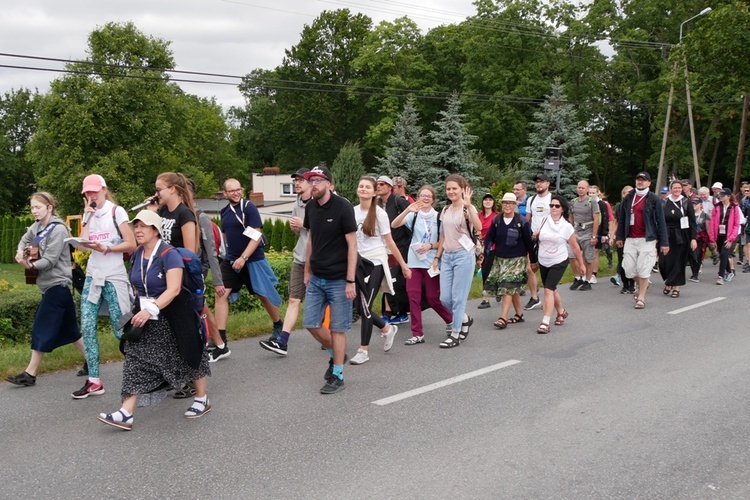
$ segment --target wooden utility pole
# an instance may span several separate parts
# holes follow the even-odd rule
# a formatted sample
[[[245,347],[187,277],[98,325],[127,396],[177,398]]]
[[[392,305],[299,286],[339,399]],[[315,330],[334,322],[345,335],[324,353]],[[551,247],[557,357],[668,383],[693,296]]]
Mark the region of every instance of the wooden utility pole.
[[[674,92],[673,82],[670,86],[670,90],[669,95],[664,128],[662,144],[656,181],[656,189],[657,191],[666,183],[665,181],[666,175],[664,171],[664,165],[668,136],[669,126],[671,114]],[[676,75],[677,69],[677,62],[675,61],[673,65],[673,80]]]
[[[735,170],[733,191],[738,192],[740,187],[742,168],[744,157],[744,151],[745,147],[747,130],[748,112],[750,93],[745,92],[741,122],[741,126]]]

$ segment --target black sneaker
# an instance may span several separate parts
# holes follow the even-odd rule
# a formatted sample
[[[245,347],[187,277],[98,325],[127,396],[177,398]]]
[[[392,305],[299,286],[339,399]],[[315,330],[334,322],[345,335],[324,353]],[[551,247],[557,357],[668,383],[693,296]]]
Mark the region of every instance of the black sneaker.
[[[344,380],[339,378],[335,376],[331,376],[327,381],[327,382],[320,390],[320,394],[333,394],[342,390],[346,388],[345,387]]]
[[[541,302],[539,298],[534,299],[532,296],[524,307],[525,310],[531,310],[539,306]]]
[[[333,358],[329,358],[329,365],[324,375],[324,380],[329,381],[333,376],[332,372],[333,368]],[[348,362],[349,358],[347,354],[345,354],[344,363],[345,364]]]
[[[583,280],[577,278],[576,277],[570,286],[570,290],[575,290],[582,286],[583,284]]]
[[[225,344],[224,348],[217,347],[209,352],[209,360],[208,358],[209,363],[213,363],[219,361],[219,360],[230,356],[231,352],[229,349],[227,344]]]
[[[82,368],[77,372],[77,376],[88,376],[89,374],[88,366],[87,362],[84,362],[84,364]]]
[[[581,291],[593,290],[592,289],[592,287],[590,283],[591,282],[585,281],[579,286],[581,287],[577,288]]]
[[[259,343],[262,348],[275,353],[279,355],[286,356],[287,354],[287,345],[281,343],[280,339],[275,339],[271,340],[267,340],[261,341]]]
[[[6,381],[19,386],[26,386],[26,387],[35,385],[36,380],[36,376],[32,376],[25,371],[20,374],[15,376],[10,376],[6,377]]]
[[[689,281],[697,283],[699,282],[699,279],[697,274],[693,274],[689,279]]]

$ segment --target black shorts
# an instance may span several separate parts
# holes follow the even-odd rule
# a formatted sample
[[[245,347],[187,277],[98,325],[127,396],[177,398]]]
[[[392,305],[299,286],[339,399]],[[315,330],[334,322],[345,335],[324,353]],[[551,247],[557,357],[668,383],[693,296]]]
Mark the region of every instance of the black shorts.
[[[224,287],[228,289],[233,293],[241,291],[243,285],[246,286],[250,294],[255,294],[252,287],[247,262],[239,272],[234,270],[232,267],[232,262],[226,259],[221,262],[220,266]]]
[[[568,265],[568,261],[566,260],[550,267],[540,266],[540,271],[543,287],[550,290],[556,290],[558,284],[563,276]]]

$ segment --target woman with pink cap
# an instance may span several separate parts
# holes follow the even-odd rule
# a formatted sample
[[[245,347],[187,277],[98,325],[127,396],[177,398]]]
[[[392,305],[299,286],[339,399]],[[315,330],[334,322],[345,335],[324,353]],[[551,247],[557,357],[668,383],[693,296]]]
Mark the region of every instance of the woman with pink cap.
[[[90,241],[86,246],[91,252],[86,269],[86,278],[81,296],[81,329],[86,355],[86,361],[88,378],[82,388],[72,393],[73,399],[84,399],[92,395],[100,395],[104,393],[104,387],[99,375],[99,345],[97,333],[97,326],[100,310],[109,316],[111,325],[116,337],[120,338],[123,330],[116,328],[124,312],[130,312],[133,296],[123,260],[123,253],[132,251],[136,246],[134,234],[128,222],[128,217],[124,208],[116,205],[104,179],[101,175],[93,174],[83,179],[82,194],[84,198],[84,224],[80,237]]]

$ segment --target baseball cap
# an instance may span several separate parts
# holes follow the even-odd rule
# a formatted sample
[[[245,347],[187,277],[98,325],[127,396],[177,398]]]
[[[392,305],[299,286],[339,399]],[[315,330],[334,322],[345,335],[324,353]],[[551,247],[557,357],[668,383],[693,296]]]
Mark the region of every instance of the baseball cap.
[[[535,181],[540,180],[544,181],[549,182],[549,179],[547,175],[542,173],[535,176],[533,180]]]
[[[647,181],[651,181],[651,178],[648,172],[642,171],[644,172],[640,172],[634,177],[637,179],[639,178],[643,178],[647,180]]]
[[[81,193],[92,192],[98,192],[103,188],[107,187],[106,183],[104,179],[101,175],[95,174],[91,174],[86,177],[83,181]]]
[[[718,194],[721,196],[730,196],[733,194],[731,189],[729,188],[723,188],[721,192]]]
[[[691,183],[689,179],[688,179],[681,179],[680,183],[684,186],[692,184]]]
[[[380,175],[382,176],[378,177],[376,182],[381,183],[385,183],[393,187],[393,180],[389,177],[384,175]]]
[[[692,201],[693,204],[702,204],[703,202],[704,201],[697,197],[695,198],[693,198]]]
[[[155,212],[150,210],[142,210],[129,222],[132,227],[136,221],[140,221],[146,225],[149,225],[155,227],[159,233],[159,235],[163,237],[162,230],[162,220],[160,216]]]
[[[668,194],[669,192],[669,188],[667,186],[663,186],[660,191],[661,194]]]
[[[313,177],[323,177],[329,181],[333,183],[332,175],[330,171],[327,167],[323,166],[317,166],[302,175],[307,181]]]
[[[290,176],[293,178],[299,177],[304,178],[305,174],[310,171],[310,169],[303,167],[299,169],[297,169],[299,170]]]
[[[487,198],[493,199],[493,200],[495,199],[493,195],[489,192],[485,194],[482,199],[483,200]]]

